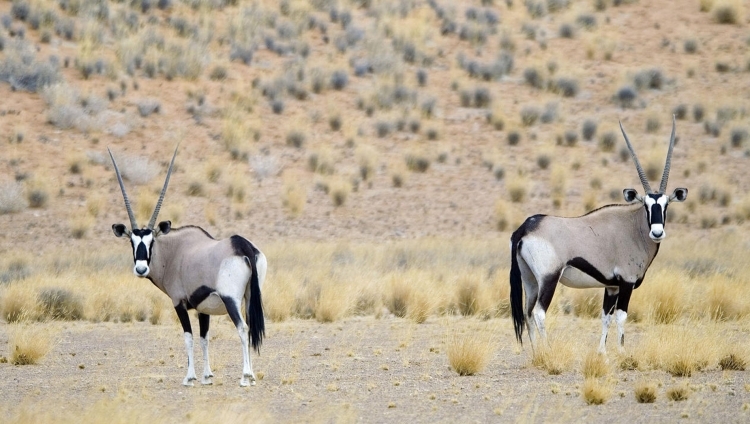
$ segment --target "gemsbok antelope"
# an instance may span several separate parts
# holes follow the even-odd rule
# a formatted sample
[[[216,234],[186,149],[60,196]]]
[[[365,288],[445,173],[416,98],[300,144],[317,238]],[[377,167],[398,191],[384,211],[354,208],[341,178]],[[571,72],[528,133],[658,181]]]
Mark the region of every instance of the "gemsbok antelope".
[[[208,336],[210,316],[228,314],[237,330],[241,341],[243,357],[243,368],[240,386],[255,385],[248,341],[258,353],[265,333],[261,294],[261,287],[266,276],[267,264],[265,256],[249,240],[237,235],[221,240],[216,240],[200,227],[194,226],[171,228],[171,221],[163,221],[155,225],[168,185],[177,151],[173,155],[160,196],[148,225],[144,228],[138,227],[116,161],[108,148],[130,221],[130,230],[123,224],[115,224],[111,227],[117,237],[128,236],[134,256],[134,274],[138,277],[147,278],[159,289],[170,297],[184,332],[184,338],[188,359],[187,373],[182,384],[190,387],[196,379],[193,351],[193,338],[188,309],[198,310],[200,338],[204,361],[202,384],[212,384],[213,374],[210,367],[208,351]],[[244,320],[241,311],[243,298],[245,303]]]
[[[659,250],[659,244],[665,237],[665,227],[668,203],[685,201],[688,192],[687,188],[678,188],[670,195],[666,194],[671,158],[675,141],[675,117],[659,191],[653,191],[621,123],[620,127],[646,194],[641,197],[635,189],[623,189],[626,204],[608,205],[592,211],[583,216],[569,218],[541,215],[530,216],[511,236],[510,302],[516,338],[521,343],[525,321],[533,347],[535,340],[534,328],[537,328],[542,339],[546,339],[545,316],[558,283],[573,288],[604,288],[602,316],[602,334],[598,351],[604,353],[609,325],[614,314],[618,330],[619,350],[624,349],[624,326],[632,291],[640,286],[648,269]],[[526,297],[524,309],[522,289]]]

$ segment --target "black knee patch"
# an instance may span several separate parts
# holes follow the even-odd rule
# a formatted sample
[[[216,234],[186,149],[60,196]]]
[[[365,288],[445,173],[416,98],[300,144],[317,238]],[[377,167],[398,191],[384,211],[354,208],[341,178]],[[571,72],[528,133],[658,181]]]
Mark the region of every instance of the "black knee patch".
[[[189,316],[187,310],[184,305],[181,303],[175,306],[175,310],[178,316],[180,322],[184,331],[184,332],[192,334],[192,331]]]
[[[210,316],[206,314],[199,313],[198,316],[199,319],[200,337],[205,339],[207,336],[209,329],[210,320]]]

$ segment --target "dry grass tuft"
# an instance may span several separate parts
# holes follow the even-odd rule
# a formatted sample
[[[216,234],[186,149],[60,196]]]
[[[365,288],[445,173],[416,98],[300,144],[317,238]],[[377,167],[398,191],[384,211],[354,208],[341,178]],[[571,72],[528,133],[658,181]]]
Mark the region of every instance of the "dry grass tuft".
[[[600,379],[594,378],[586,378],[581,388],[581,394],[585,402],[590,405],[600,405],[606,403],[610,398],[612,394],[612,388],[608,383],[600,381]]]
[[[321,286],[319,295],[315,309],[315,319],[320,322],[327,323],[336,321],[347,314],[350,308],[350,298],[348,290],[344,287],[329,283]]]
[[[464,316],[468,316],[475,315],[486,308],[484,304],[484,300],[487,299],[479,279],[468,276],[459,279],[456,285],[456,304],[459,312]]]
[[[9,344],[10,356],[9,361],[15,365],[30,365],[37,364],[41,359],[45,357],[52,347],[51,338],[48,331],[42,327],[38,326],[15,326],[9,332]]]
[[[747,365],[747,361],[740,355],[736,353],[730,353],[723,357],[719,361],[719,366],[722,370],[745,371]]]
[[[602,313],[602,294],[600,290],[572,290],[570,293],[570,301],[574,315],[585,318],[600,318]]]
[[[292,217],[296,217],[302,214],[305,205],[307,201],[307,194],[305,188],[299,183],[300,179],[293,176],[289,178],[285,176],[284,181],[282,197],[282,203]]]
[[[352,186],[350,182],[346,180],[342,179],[333,179],[330,184],[330,195],[334,206],[338,207],[343,206],[352,190]]]
[[[495,343],[491,336],[491,332],[482,331],[480,332],[471,332],[470,334],[454,335],[449,339],[447,347],[447,354],[449,363],[452,369],[462,376],[474,375],[480,372],[484,369],[496,350]]]
[[[668,398],[673,401],[683,401],[688,399],[692,391],[686,382],[670,387],[666,393]]]
[[[611,368],[605,355],[601,354],[594,350],[590,350],[585,356],[581,365],[581,372],[585,379],[605,377],[611,373]]]
[[[695,372],[705,369],[711,364],[716,364],[718,360],[718,352],[721,345],[722,335],[713,325],[702,325],[697,322],[690,322],[683,325],[665,325],[653,327],[637,348],[637,357],[642,358],[644,362],[654,368],[663,370],[677,377],[689,377]]]
[[[39,302],[41,309],[41,315],[43,318],[57,320],[79,320],[84,318],[84,306],[81,298],[68,289],[56,288],[46,288],[41,291],[38,296]]]
[[[635,384],[634,392],[635,398],[638,403],[654,403],[656,399],[657,395],[657,386],[655,383],[642,380]]]
[[[718,0],[713,3],[711,10],[711,15],[716,22],[720,24],[740,24],[744,17],[744,7],[742,2],[738,0]]]
[[[531,362],[534,367],[545,371],[550,375],[559,375],[571,369],[573,361],[574,355],[573,343],[569,339],[549,338],[549,343],[545,343],[544,341],[540,341],[534,349]]]
[[[25,284],[11,284],[5,288],[0,299],[0,314],[5,321],[9,323],[32,321],[37,320],[40,315],[40,307],[35,289]]]

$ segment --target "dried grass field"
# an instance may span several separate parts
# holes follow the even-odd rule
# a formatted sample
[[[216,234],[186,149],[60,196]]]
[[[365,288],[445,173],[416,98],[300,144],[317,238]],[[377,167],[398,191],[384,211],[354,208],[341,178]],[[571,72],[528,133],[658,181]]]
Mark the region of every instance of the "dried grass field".
[[[454,2],[439,0],[0,0],[0,421],[9,423],[262,421],[269,422],[592,422],[746,422],[750,420],[750,264],[750,177],[750,44],[747,0],[654,1],[620,0],[483,0]],[[549,345],[516,344],[509,315],[509,234],[531,213],[577,216],[604,204],[622,202],[622,188],[642,188],[617,125],[622,121],[652,183],[660,179],[673,114],[678,127],[669,188],[689,187],[687,202],[670,206],[666,241],[630,303],[623,353],[610,336],[607,356],[595,354],[601,330],[602,291],[558,288],[547,318]],[[132,249],[112,234],[111,225],[128,219],[106,149],[116,155],[139,223],[152,215],[172,150],[181,146],[160,218],[178,225],[199,225],[219,239],[237,233],[255,242],[268,257],[269,271],[263,293],[268,335],[253,363],[259,379],[255,387],[239,388],[242,360],[238,337],[227,317],[214,317],[210,335],[214,385],[182,387],[186,362],[182,331],[169,299],[148,282],[132,276]],[[197,370],[203,359],[196,344]]]

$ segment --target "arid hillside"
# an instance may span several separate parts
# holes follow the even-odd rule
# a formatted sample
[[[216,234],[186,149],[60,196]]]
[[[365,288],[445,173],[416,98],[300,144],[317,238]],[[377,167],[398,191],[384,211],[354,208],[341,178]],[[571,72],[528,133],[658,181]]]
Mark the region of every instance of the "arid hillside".
[[[58,247],[119,249],[108,227],[128,220],[106,150],[109,146],[119,160],[140,221],[148,220],[173,150],[179,144],[176,168],[160,219],[200,225],[218,237],[240,232],[261,244],[280,239],[379,240],[426,237],[496,238],[506,244],[508,231],[530,213],[576,215],[606,203],[620,202],[623,187],[641,188],[617,125],[621,120],[653,181],[660,178],[674,113],[678,135],[669,187],[688,186],[689,202],[669,209],[672,231],[705,231],[722,225],[741,226],[750,213],[746,165],[750,155],[747,118],[750,93],[750,49],[745,1],[685,2],[678,9],[669,1],[498,1],[464,2],[402,0],[398,1],[174,1],[18,0],[1,2],[0,102],[0,254],[20,249],[42,253]]]

